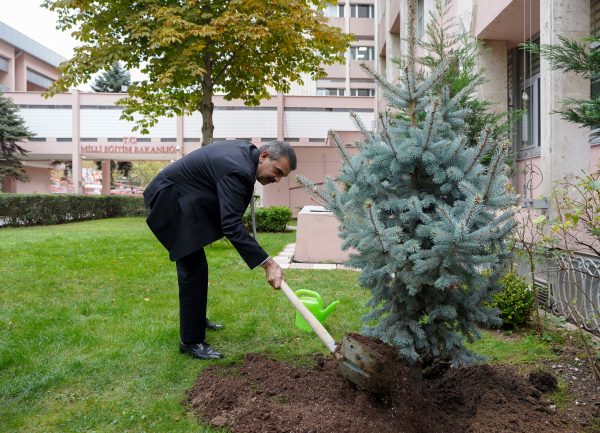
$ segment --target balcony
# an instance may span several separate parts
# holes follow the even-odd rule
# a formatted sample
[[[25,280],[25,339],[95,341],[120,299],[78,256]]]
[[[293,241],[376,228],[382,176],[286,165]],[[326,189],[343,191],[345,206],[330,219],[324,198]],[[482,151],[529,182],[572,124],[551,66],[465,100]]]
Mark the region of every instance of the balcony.
[[[492,2],[488,0],[476,0],[474,19],[474,35],[478,38],[492,40],[505,40],[510,42],[515,45],[539,32],[540,28],[540,2],[531,0],[496,0]],[[529,34],[524,34],[524,23],[526,23],[525,27]]]

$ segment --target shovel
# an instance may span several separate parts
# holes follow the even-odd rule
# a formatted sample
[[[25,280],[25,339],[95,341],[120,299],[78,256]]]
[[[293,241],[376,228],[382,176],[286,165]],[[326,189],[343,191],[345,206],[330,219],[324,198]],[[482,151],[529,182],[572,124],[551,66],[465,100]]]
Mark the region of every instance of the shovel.
[[[339,348],[332,337],[323,326],[300,300],[290,288],[285,281],[281,281],[281,289],[286,296],[310,326],[338,362],[338,367],[342,376],[362,389],[375,393],[382,393],[388,390],[390,379],[390,367],[385,358],[381,354],[349,335],[345,335]]]

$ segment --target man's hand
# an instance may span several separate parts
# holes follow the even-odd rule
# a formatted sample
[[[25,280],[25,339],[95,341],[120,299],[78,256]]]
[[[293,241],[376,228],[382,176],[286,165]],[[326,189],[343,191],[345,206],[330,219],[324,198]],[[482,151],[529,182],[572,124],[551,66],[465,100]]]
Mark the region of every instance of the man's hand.
[[[275,289],[279,289],[284,276],[282,268],[270,257],[261,265],[265,270],[266,278],[270,285]]]

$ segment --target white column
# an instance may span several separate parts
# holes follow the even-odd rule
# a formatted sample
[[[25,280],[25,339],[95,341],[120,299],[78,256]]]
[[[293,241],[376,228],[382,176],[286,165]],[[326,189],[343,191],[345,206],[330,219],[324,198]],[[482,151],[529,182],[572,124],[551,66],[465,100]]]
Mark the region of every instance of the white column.
[[[101,195],[110,195],[111,187],[111,160],[102,160],[102,164],[101,168],[102,172],[102,184]]]
[[[480,70],[484,71],[484,76],[486,80],[477,90],[478,96],[490,102],[492,111],[497,112],[505,112],[507,109],[507,46],[506,41],[486,40],[478,58]]]
[[[541,120],[541,150],[543,179],[542,192],[548,198],[552,193],[554,182],[563,178],[572,179],[583,170],[590,171],[590,162],[589,129],[566,121],[553,112],[561,109],[563,100],[571,98],[587,99],[590,93],[590,81],[572,73],[566,73],[560,70],[554,71],[550,69],[549,61],[541,58],[541,107],[540,112]],[[579,39],[590,34],[590,0],[540,0],[540,44],[555,44],[560,42],[557,35],[561,35],[570,39]]]
[[[73,194],[79,194],[83,192],[81,186],[82,181],[81,164],[80,133],[80,95],[78,89],[71,89],[72,97],[72,168]]]
[[[176,125],[176,159],[180,159],[186,152],[187,154],[184,144],[184,116],[177,116]]]
[[[384,20],[386,44],[386,62],[385,77],[388,82],[393,83],[399,78],[400,72],[397,64],[392,60],[397,59],[401,56],[401,38],[400,34],[394,34],[389,31],[393,24],[395,18],[388,13],[387,12]],[[405,15],[403,5],[400,6],[401,27],[400,32],[402,33],[405,26],[404,19]],[[386,11],[390,11],[392,9],[390,4],[399,0],[386,0]]]
[[[345,75],[345,96],[350,96],[350,65],[351,59],[350,52],[349,48],[346,52]],[[345,33],[348,34],[350,33],[350,25],[351,7],[350,0],[345,0],[345,10],[344,17]]]

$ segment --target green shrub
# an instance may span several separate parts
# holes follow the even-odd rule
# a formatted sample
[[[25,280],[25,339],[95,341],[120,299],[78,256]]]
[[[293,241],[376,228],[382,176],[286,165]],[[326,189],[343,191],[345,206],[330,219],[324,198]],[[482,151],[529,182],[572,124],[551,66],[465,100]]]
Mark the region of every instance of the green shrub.
[[[260,208],[255,208],[256,227],[257,231],[270,232],[283,232],[292,215],[292,210],[285,206],[270,206],[272,207]],[[243,216],[243,222],[251,231],[252,224],[249,208]]]
[[[534,293],[530,286],[523,277],[513,272],[509,272],[502,277],[501,281],[502,289],[492,296],[493,302],[489,303],[491,307],[500,309],[500,316],[503,322],[503,327],[510,328],[526,325],[531,317],[534,307]]]
[[[105,196],[92,196],[57,194],[0,194],[0,227],[13,226],[47,225],[101,218],[129,216],[139,216],[146,215],[146,210],[144,206],[142,197],[121,196],[117,195]]]

